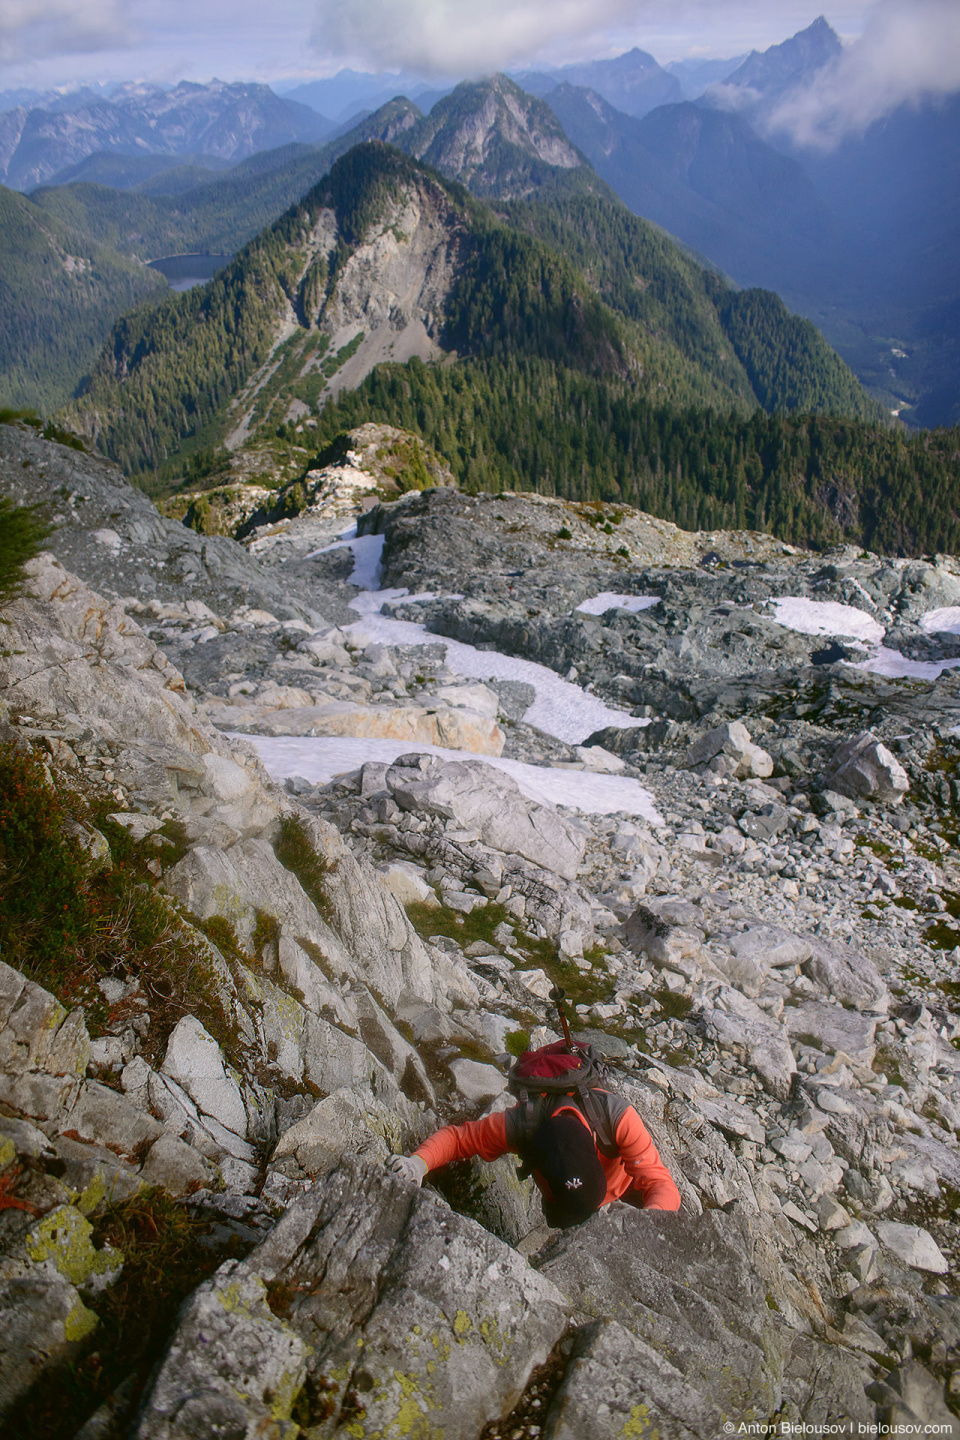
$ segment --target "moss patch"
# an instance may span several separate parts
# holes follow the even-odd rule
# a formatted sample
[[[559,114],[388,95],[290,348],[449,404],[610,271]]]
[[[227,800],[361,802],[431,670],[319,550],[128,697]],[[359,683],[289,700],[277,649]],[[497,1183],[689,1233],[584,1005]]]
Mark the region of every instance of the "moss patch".
[[[493,933],[501,923],[513,923],[512,918],[502,905],[491,903],[479,906],[467,916],[444,905],[434,906],[419,902],[405,906],[407,915],[418,934],[426,939],[434,935],[440,935],[454,940],[463,948],[480,940],[495,947]]]
[[[525,1030],[519,1029],[507,1033],[505,1040],[505,1046],[508,1053],[518,1058],[530,1048],[530,1033]]]
[[[682,1019],[686,1017],[693,1008],[693,1002],[688,996],[670,990],[667,986],[652,992],[652,996],[657,1002],[663,1014],[671,1018]]]

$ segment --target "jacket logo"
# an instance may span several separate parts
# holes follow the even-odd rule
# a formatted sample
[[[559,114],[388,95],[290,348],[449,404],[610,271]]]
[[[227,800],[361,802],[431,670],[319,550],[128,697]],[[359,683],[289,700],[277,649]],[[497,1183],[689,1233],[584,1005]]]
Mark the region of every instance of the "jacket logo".
[[[565,1187],[569,1189],[580,1189],[583,1183],[580,1177],[574,1177],[565,1181]]]

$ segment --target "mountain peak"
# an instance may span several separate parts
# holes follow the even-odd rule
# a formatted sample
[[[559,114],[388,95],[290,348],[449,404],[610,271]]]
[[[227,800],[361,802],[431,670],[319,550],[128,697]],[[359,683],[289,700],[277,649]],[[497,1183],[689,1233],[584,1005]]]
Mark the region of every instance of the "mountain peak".
[[[430,115],[404,147],[447,177],[466,184],[477,195],[496,195],[501,198],[526,194],[541,185],[548,171],[572,171],[584,166],[583,158],[570,142],[548,104],[524,91],[506,75],[500,74],[478,81],[463,82],[435,105]]]
[[[740,67],[727,78],[726,85],[753,89],[765,98],[778,94],[800,82],[842,53],[842,45],[838,36],[825,18],[821,15],[809,26],[780,44],[770,47],[764,52],[753,51]]]

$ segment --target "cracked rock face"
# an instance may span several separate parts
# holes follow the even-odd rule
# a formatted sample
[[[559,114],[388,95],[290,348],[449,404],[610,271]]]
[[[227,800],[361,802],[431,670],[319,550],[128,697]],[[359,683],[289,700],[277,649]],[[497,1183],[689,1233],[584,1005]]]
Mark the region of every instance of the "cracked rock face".
[[[87,1435],[313,1437],[401,1434],[603,1440],[653,1427],[664,1437],[714,1437],[731,1416],[813,1424],[954,1423],[960,1342],[957,1290],[960,1103],[956,826],[960,794],[955,675],[903,682],[853,669],[850,637],[797,634],[773,618],[786,597],[855,607],[914,661],[955,659],[956,638],[919,622],[960,595],[954,564],[799,554],[762,535],[691,536],[653,518],[526,497],[423,492],[360,516],[361,528],[385,536],[383,582],[441,598],[392,601],[392,614],[426,624],[414,642],[357,639],[348,552],[303,558],[345,525],[342,492],[309,512],[310,533],[204,539],[162,518],[108,466],[0,426],[0,489],[56,497],[54,555],[33,562],[23,594],[7,606],[0,669],[0,739],[7,754],[39,758],[71,815],[68,832],[92,878],[131,864],[191,958],[158,978],[126,961],[87,976],[93,995],[0,964],[0,1418],[13,1424],[32,1393],[105,1343],[101,1312],[127,1257],[94,1241],[105,1217],[152,1185],[235,1249],[202,1286],[191,1275],[147,1365],[75,1416]],[[683,1196],[677,1216],[615,1204],[571,1232],[547,1230],[536,1190],[511,1157],[453,1165],[416,1190],[383,1168],[440,1126],[505,1106],[502,1054],[558,1039],[549,990],[564,985],[573,1027],[610,1065],[610,1083],[636,1106]],[[418,752],[413,739],[318,784],[295,773],[273,784],[248,738],[325,738],[323,717],[458,715],[457,745],[481,724],[499,733],[504,756],[584,781],[645,786],[649,815],[531,802],[509,776],[465,748],[457,761]],[[572,745],[526,723],[533,684],[458,675],[444,642],[451,636],[545,664],[636,720]]]

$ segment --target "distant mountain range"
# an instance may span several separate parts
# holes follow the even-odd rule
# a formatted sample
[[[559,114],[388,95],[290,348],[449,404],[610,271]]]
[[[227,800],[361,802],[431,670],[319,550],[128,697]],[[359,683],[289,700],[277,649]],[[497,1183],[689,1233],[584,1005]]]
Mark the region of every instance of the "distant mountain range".
[[[664,69],[646,52],[521,76],[524,86],[501,76],[481,91],[467,83],[444,94],[411,76],[365,76],[349,71],[290,93],[347,110],[409,80],[421,98],[395,97],[341,130],[287,95],[281,99],[262,86],[125,86],[44,97],[43,106],[0,112],[0,164],[10,183],[30,188],[41,174],[51,182],[31,191],[31,205],[72,233],[72,254],[107,244],[125,261],[186,252],[233,253],[302,197],[355,142],[384,139],[490,199],[617,194],[637,214],[655,222],[741,285],[769,287],[818,326],[886,407],[921,425],[960,421],[960,355],[954,320],[960,309],[960,173],[960,98],[899,110],[829,153],[799,149],[767,123],[772,108],[791,87],[805,83],[838,56],[841,43],[823,18],[779,46],[727,61],[681,62]],[[21,378],[6,394],[35,394],[42,405],[66,398],[80,376],[65,363],[45,367],[43,355],[61,287],[80,284],[80,272],[45,268],[36,323],[7,325],[0,366]],[[56,352],[74,324],[110,325],[106,290],[92,309],[67,303]],[[0,287],[9,268],[32,294],[21,257],[0,253]],[[89,348],[65,344],[61,355],[89,353]]]
[[[547,72],[526,71],[513,77],[524,89],[543,97],[559,84],[585,87],[593,90],[619,110],[628,115],[640,117],[659,106],[676,102],[684,98],[680,80],[659,65],[652,55],[636,48],[614,59],[569,65]]]
[[[750,56],[697,101],[664,105],[640,118],[617,109],[596,90],[564,83],[546,97],[568,136],[631,209],[657,223],[728,273],[737,284],[772,287],[795,309],[813,319],[867,385],[890,407],[921,426],[960,422],[960,350],[953,321],[960,304],[960,97],[901,108],[829,151],[801,149],[767,123],[772,107],[790,88],[802,84],[840,54],[840,41],[823,18],[787,42]]]
[[[842,53],[842,42],[822,15],[804,30],[763,52],[753,51],[723,79],[722,85],[744,92],[738,102],[742,106],[749,100],[768,103],[793,88],[804,83],[819,70]]]
[[[53,179],[97,151],[124,154],[209,155],[219,160],[236,161],[256,152],[295,142],[314,142],[331,132],[334,126],[307,106],[279,97],[266,85],[213,82],[201,85],[184,82],[170,90],[133,84],[120,87],[107,98],[81,93],[72,104],[69,96],[52,108],[15,107],[0,114],[0,181],[14,189],[27,190]]]

